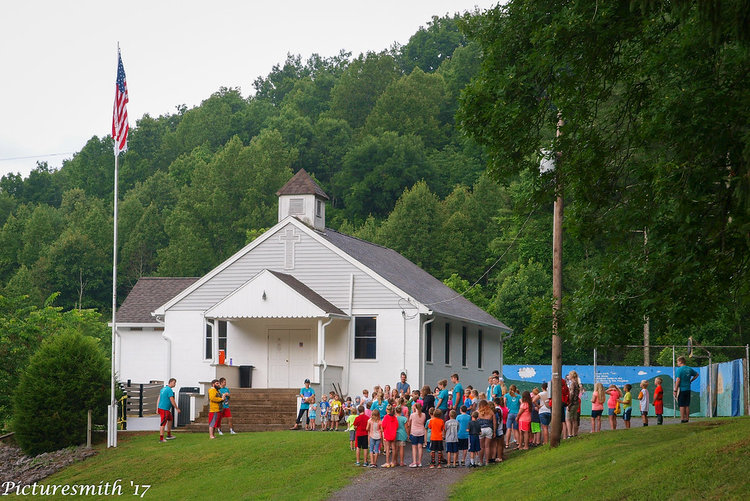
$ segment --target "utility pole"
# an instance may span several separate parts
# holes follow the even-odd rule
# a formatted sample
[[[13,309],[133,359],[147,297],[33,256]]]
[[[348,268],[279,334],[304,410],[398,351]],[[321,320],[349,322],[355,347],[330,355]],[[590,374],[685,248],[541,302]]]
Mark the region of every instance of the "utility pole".
[[[551,390],[552,400],[550,438],[550,447],[557,447],[561,441],[562,421],[561,378],[562,364],[562,343],[558,333],[559,319],[559,314],[562,304],[562,253],[563,239],[562,228],[564,203],[563,203],[561,167],[561,154],[558,150],[556,154],[555,170],[556,182],[556,199],[554,205],[553,228],[553,295],[554,299],[552,333],[552,371]],[[560,113],[558,113],[557,138],[562,135],[561,129],[564,124]]]

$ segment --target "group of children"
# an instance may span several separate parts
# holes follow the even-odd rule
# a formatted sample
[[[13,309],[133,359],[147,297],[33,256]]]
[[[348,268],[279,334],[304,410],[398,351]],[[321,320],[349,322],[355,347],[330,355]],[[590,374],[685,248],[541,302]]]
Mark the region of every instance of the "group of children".
[[[633,404],[632,385],[626,384],[621,391],[614,383],[605,391],[601,383],[596,383],[592,400],[592,432],[601,431],[601,415],[603,411],[604,395],[608,395],[607,404],[610,427],[613,430],[617,428],[617,416],[621,413],[626,430],[631,427],[632,408]],[[649,425],[650,396],[648,388],[649,384],[647,380],[642,380],[640,384],[640,390],[638,394],[639,409],[644,427]],[[654,393],[653,404],[658,426],[663,424],[663,397],[662,378],[658,377],[654,379],[656,386]]]
[[[342,402],[341,397],[332,391],[327,395],[323,395],[320,404],[316,403],[315,396],[309,397],[309,418],[305,429],[313,431],[316,430],[316,424],[319,412],[322,431],[338,431],[339,424],[343,416],[342,408],[347,415],[352,407],[351,397],[347,397],[346,402]]]
[[[470,414],[466,406],[462,405],[458,413],[453,408],[444,415],[442,410],[431,407],[428,412],[423,412],[421,403],[415,401],[411,408],[388,404],[382,420],[379,409],[372,409],[369,418],[363,405],[346,417],[350,435],[350,448],[355,451],[356,466],[376,467],[380,454],[384,455],[385,462],[381,467],[407,466],[404,458],[407,441],[411,446],[411,462],[408,466],[414,468],[423,467],[424,451],[428,453],[430,468],[442,468],[445,463],[447,468],[485,466],[492,462],[501,462],[503,458],[502,434],[498,436],[494,426],[496,415],[485,399],[479,402],[482,410]]]
[[[447,390],[447,380],[439,381],[433,393],[428,385],[411,392],[402,373],[402,383],[398,389],[391,390],[387,385],[382,389],[377,385],[373,390],[371,399],[367,389],[349,405],[349,398],[344,404],[344,414],[350,436],[350,449],[355,451],[356,466],[376,467],[380,454],[384,455],[385,462],[382,467],[407,466],[405,462],[405,450],[408,443],[411,447],[411,461],[408,466],[413,468],[422,467],[426,450],[430,468],[468,466],[482,466],[503,460],[506,409],[503,405],[503,397],[488,401],[485,394],[468,387],[465,391],[458,381],[458,375],[452,375],[454,386],[452,393]]]
[[[349,396],[342,405],[342,417],[350,434],[350,449],[355,451],[355,465],[375,467],[381,454],[385,460],[383,467],[407,466],[404,459],[407,444],[411,444],[411,461],[408,467],[422,467],[425,450],[431,468],[466,466],[480,466],[503,461],[504,449],[515,447],[522,450],[547,443],[549,438],[551,399],[545,382],[540,389],[520,392],[513,384],[507,390],[497,376],[491,377],[487,392],[481,393],[470,386],[463,390],[454,374],[454,391],[446,393],[447,380],[440,381],[433,393],[428,386],[406,393],[395,389],[375,387],[371,399],[367,390],[353,400]],[[617,415],[622,414],[626,429],[630,428],[633,400],[631,385],[626,384],[621,391],[615,384],[604,390],[602,383],[596,383],[592,398],[592,433],[601,430],[601,418],[603,407],[606,402],[612,430],[616,428]],[[576,435],[580,419],[580,405],[585,393],[578,377],[573,370],[564,383],[564,438]],[[648,425],[650,397],[648,381],[643,380],[637,397],[644,427]],[[656,378],[653,402],[658,425],[663,423],[663,392],[661,378]],[[338,422],[336,417],[332,417],[335,427]],[[335,394],[334,401],[341,401]]]

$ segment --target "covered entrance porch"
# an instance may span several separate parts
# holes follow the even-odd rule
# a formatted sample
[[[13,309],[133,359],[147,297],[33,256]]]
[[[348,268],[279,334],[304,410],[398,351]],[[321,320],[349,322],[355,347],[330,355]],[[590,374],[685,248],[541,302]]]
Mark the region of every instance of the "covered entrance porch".
[[[215,354],[214,361],[217,377],[226,374],[229,387],[236,387],[240,384],[232,384],[239,366],[253,365],[252,388],[299,388],[307,378],[316,386],[330,388],[332,383],[339,385],[343,382],[345,362],[349,348],[350,318],[344,312],[291,275],[264,270],[207,311],[204,316],[214,339]],[[224,349],[223,364],[219,363],[221,349]]]

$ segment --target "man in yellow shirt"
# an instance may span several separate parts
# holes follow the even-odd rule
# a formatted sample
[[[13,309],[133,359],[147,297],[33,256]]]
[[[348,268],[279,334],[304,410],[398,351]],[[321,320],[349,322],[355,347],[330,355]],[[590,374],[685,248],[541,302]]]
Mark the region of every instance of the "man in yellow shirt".
[[[217,379],[212,380],[212,387],[208,390],[209,406],[209,413],[208,417],[209,425],[209,433],[210,439],[215,439],[214,429],[220,427],[221,421],[221,409],[224,399],[220,392],[220,386],[218,378]]]

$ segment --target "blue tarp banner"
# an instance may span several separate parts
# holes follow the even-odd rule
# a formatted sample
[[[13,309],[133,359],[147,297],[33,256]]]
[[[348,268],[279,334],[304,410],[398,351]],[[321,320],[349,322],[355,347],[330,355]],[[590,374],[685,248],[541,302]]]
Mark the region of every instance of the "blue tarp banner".
[[[743,376],[743,361],[742,359],[712,365],[713,369],[711,376],[714,380],[711,386],[715,389],[716,395],[714,401],[714,416],[742,416],[744,407]],[[701,407],[708,415],[708,396],[709,372],[707,367],[700,367]]]
[[[585,393],[582,398],[582,416],[590,415],[591,406],[590,399],[595,382],[601,382],[606,389],[611,383],[621,388],[626,384],[631,384],[635,409],[638,404],[637,399],[641,381],[646,380],[649,384],[648,388],[650,396],[650,414],[653,415],[653,394],[656,386],[654,382],[656,377],[661,377],[664,394],[664,416],[675,415],[672,389],[674,388],[672,367],[612,366],[597,366],[595,374],[593,365],[563,365],[561,378],[573,370],[577,372],[584,386]],[[716,382],[716,403],[715,416],[739,416],[743,414],[744,405],[743,382],[743,359],[713,365]],[[550,381],[552,374],[551,365],[504,365],[503,375],[506,386],[514,384],[522,391],[540,387],[542,382]],[[700,377],[691,384],[692,395],[690,409],[691,416],[707,416],[708,390],[708,367],[697,368]]]
[[[626,384],[632,384],[631,394],[636,401],[637,399],[641,381],[646,379],[649,383],[650,405],[650,414],[653,415],[653,394],[655,387],[654,378],[659,377],[663,378],[662,387],[664,391],[664,416],[670,416],[674,415],[672,367],[606,366],[596,366],[596,376],[593,365],[563,365],[562,378],[572,370],[577,372],[584,386],[585,392],[582,399],[582,416],[590,416],[591,406],[591,394],[595,382],[601,382],[606,389],[610,384],[614,384],[621,388]],[[514,384],[522,391],[540,387],[542,382],[550,381],[552,374],[551,365],[503,365],[503,375],[506,386]],[[691,414],[700,415],[700,403],[696,397],[691,404]],[[692,391],[699,391],[697,380],[692,386]],[[639,404],[634,401],[634,409]]]

